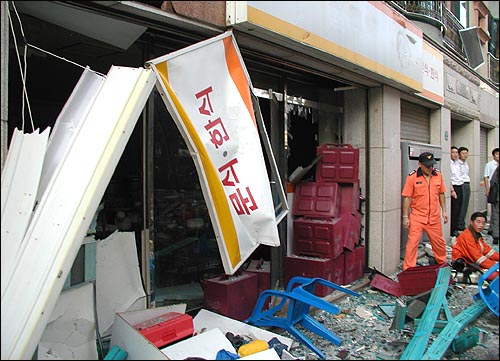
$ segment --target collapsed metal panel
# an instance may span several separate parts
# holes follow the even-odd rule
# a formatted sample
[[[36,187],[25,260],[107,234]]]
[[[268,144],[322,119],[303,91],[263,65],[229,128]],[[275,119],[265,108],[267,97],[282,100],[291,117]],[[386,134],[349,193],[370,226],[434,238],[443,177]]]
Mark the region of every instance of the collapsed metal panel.
[[[155,83],[155,75],[151,70],[113,66],[82,124],[73,142],[67,149],[67,153],[46,188],[35,211],[23,242],[20,259],[12,275],[11,281],[2,297],[1,304],[2,325],[1,330],[2,345],[1,354],[2,359],[27,359],[31,358],[39,341],[81,244],[83,238],[137,121]]]

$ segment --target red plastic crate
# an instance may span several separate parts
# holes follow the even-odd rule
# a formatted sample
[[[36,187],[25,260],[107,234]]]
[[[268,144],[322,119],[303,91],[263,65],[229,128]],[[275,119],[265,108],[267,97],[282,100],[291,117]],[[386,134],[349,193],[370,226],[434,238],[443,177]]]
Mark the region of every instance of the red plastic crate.
[[[257,300],[258,294],[258,277],[255,273],[243,272],[237,276],[229,276],[225,275],[200,281],[204,292],[204,304],[206,308],[220,314],[237,320],[242,321],[250,316]]]
[[[271,289],[270,272],[271,265],[270,261],[256,260],[252,260],[246,270],[246,272],[256,274],[258,278],[258,293],[259,293],[265,290]]]
[[[360,190],[359,185],[359,181],[353,183],[338,183],[341,195],[340,208],[340,213],[358,213],[360,206],[359,194]]]
[[[162,315],[132,326],[145,337],[153,343],[156,347],[160,348],[189,336],[193,336],[194,328],[193,321],[190,315],[177,312],[169,312]]]
[[[338,182],[351,183],[358,182],[359,176],[359,149],[353,147],[349,144],[323,144],[317,148],[317,154],[321,154],[321,158],[316,165],[316,176],[315,180],[318,182]]]
[[[342,236],[343,243],[343,247],[349,250],[354,250],[355,246],[359,244],[360,238],[361,226],[360,221],[358,217],[350,213],[345,213],[340,215],[340,219],[342,220],[343,228],[343,238]]]
[[[416,295],[432,289],[435,285],[438,273],[440,268],[448,266],[446,263],[441,265],[432,265],[411,267],[404,271],[400,272],[397,276],[400,285],[401,291],[403,295]],[[453,280],[451,276],[448,284],[452,284]]]
[[[293,221],[293,239],[294,253],[298,255],[304,255],[328,258],[336,258],[343,253],[343,244],[344,228],[341,219],[337,218],[323,219],[298,218]]]
[[[399,282],[397,282],[387,277],[380,274],[375,274],[370,284],[370,286],[376,288],[385,292],[391,295],[398,297],[402,296],[402,294]]]
[[[338,183],[301,182],[303,183],[298,183],[295,190],[292,215],[297,216],[304,216],[320,218],[334,218],[338,216],[340,209],[340,195]]]
[[[293,276],[298,276],[312,278],[319,277],[332,282],[332,264],[331,259],[303,256],[293,255],[291,256],[287,256],[285,260],[285,287]],[[315,289],[315,296],[323,297],[335,291],[327,286],[317,285]]]
[[[359,246],[355,247],[353,251],[346,250],[344,253],[344,263],[345,261],[344,270],[344,284],[348,284],[359,279],[363,277],[364,273],[365,253],[365,246]]]
[[[342,254],[337,257],[336,258],[331,260],[332,268],[332,272],[331,279],[330,281],[335,283],[338,285],[344,285],[344,274],[345,260],[345,256],[346,255]]]

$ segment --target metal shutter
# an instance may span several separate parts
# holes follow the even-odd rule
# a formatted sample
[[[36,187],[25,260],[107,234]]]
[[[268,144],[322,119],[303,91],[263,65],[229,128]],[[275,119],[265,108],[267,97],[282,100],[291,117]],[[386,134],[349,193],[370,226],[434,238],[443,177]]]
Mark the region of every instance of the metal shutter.
[[[413,103],[401,99],[401,140],[415,141],[430,144],[430,113],[428,109]]]

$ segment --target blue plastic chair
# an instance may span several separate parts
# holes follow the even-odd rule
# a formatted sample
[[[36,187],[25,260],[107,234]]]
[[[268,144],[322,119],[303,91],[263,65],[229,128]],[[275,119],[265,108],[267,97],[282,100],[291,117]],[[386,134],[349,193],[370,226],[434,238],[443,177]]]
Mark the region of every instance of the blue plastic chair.
[[[477,300],[479,294],[484,302],[497,317],[499,317],[499,275],[492,281],[488,281],[489,283],[487,287],[483,288],[482,286],[489,276],[495,272],[499,269],[499,261],[494,266],[487,270],[479,279],[478,283],[478,287],[479,293],[473,297]]]
[[[314,292],[316,285],[323,285],[346,293],[355,296],[359,296],[359,294],[353,291],[321,278],[309,278],[297,276],[290,280],[285,291],[271,290],[265,290],[260,293],[253,311],[250,317],[243,322],[259,326],[278,327],[285,330],[308,347],[318,355],[321,359],[325,359],[324,354],[295,326],[298,324],[339,346],[343,342],[340,338],[316,320],[308,313],[311,306],[327,311],[333,314],[338,314],[341,310],[336,306],[315,295]],[[276,306],[272,306],[268,309],[271,296],[280,300]]]

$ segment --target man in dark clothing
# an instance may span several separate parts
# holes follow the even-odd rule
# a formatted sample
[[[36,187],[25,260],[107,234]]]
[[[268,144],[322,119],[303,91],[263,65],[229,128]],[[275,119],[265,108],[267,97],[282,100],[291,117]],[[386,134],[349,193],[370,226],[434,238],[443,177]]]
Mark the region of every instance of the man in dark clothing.
[[[491,205],[490,228],[493,239],[494,244],[499,244],[499,199],[500,195],[499,186],[499,167],[497,167],[492,176],[490,180],[490,188],[488,196],[488,201]]]

